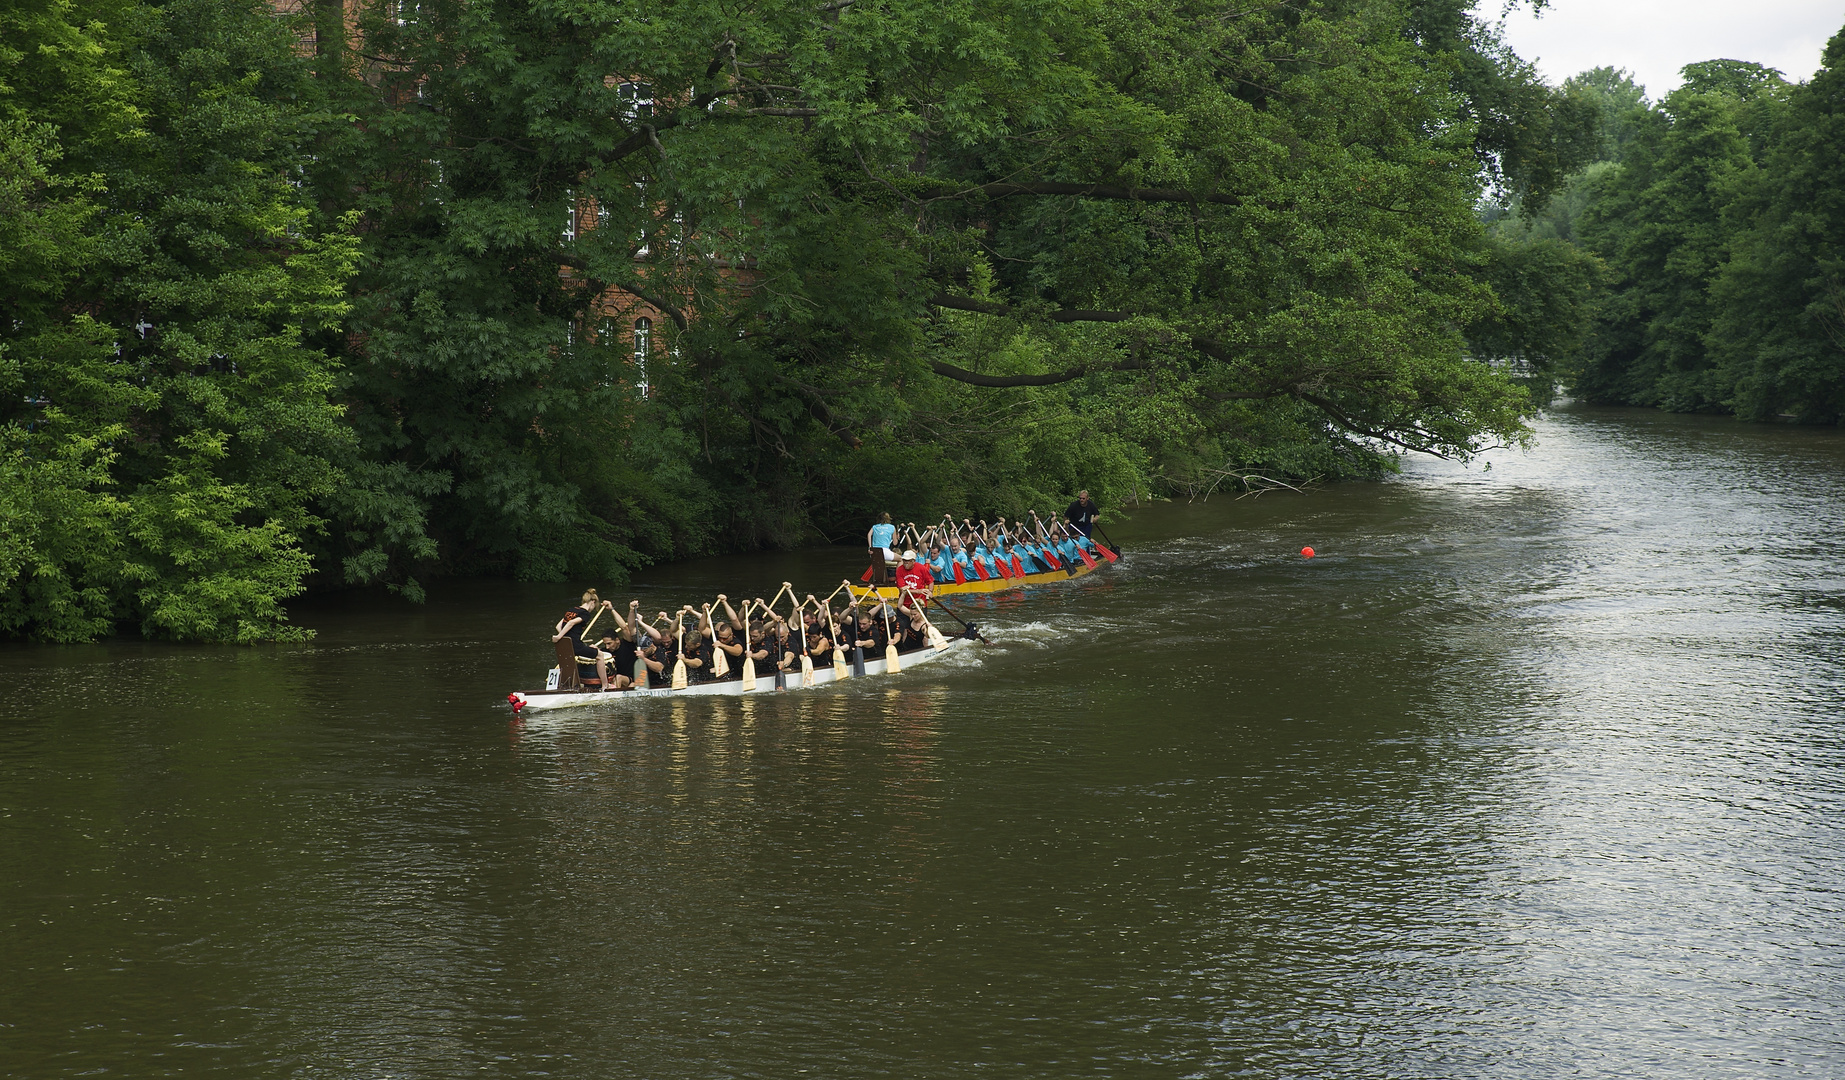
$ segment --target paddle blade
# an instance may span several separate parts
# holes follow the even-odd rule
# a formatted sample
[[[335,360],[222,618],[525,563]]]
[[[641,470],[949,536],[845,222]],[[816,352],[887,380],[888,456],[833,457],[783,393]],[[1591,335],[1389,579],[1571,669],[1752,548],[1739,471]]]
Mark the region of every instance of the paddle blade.
[[[1096,549],[1109,563],[1117,562],[1118,556],[1107,548],[1099,544],[1094,544]]]
[[[874,568],[868,566],[867,570],[861,575],[861,582],[870,582],[874,575]]]
[[[885,655],[887,666],[887,673],[900,673],[901,669],[898,652],[894,642],[886,645]]]
[[[1048,547],[1040,549],[1041,556],[1048,566],[1052,569],[1062,569],[1061,563]]]
[[[953,566],[953,576],[957,584],[965,584],[967,579],[961,564],[955,563]]]
[[[648,670],[645,660],[637,655],[634,666],[633,675],[633,681],[636,688],[645,688],[649,685]]]
[[[849,677],[851,673],[850,669],[837,651],[835,655],[832,666],[834,677],[836,681],[843,680]]]
[[[1012,568],[1016,577],[1024,577],[1026,573],[1019,555],[1014,554],[1012,561]]]
[[[684,689],[688,684],[687,671],[683,658],[676,660],[672,673],[671,689]]]
[[[1078,544],[1077,550],[1080,557],[1087,566],[1092,569],[1097,565],[1095,559],[1082,547]]]
[[[803,655],[801,658],[800,669],[803,686],[811,685],[814,675],[814,665],[811,656]]]
[[[728,676],[730,669],[726,650],[714,643],[713,673],[715,677],[720,678]]]
[[[940,631],[931,624],[927,628],[926,636],[930,645],[938,651],[947,648],[949,644]]]
[[[742,676],[742,690],[746,692],[754,691],[756,687],[756,676],[754,658],[746,656],[743,663]]]
[[[866,674],[865,669],[862,646],[855,646],[853,650],[852,665],[852,671],[853,675],[862,677]]]

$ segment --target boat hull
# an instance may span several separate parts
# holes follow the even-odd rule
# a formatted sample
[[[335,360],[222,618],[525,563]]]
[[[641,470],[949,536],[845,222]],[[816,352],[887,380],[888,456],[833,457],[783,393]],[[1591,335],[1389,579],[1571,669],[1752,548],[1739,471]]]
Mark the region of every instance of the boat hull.
[[[603,692],[549,691],[514,692],[507,697],[516,712],[533,712],[604,703],[610,704],[652,698],[703,696],[742,696],[747,693],[740,679],[729,679],[712,682],[692,683],[681,689],[653,688]],[[967,638],[948,639],[945,649],[927,648],[899,655],[899,673],[929,662],[967,645]],[[823,667],[816,666],[811,680],[805,681],[799,669],[788,672],[785,679],[788,689],[801,689],[828,685],[837,681],[831,663]],[[874,660],[868,653],[865,662],[866,677],[886,674],[886,661],[881,655]],[[776,688],[773,674],[756,678],[753,693],[773,693]]]

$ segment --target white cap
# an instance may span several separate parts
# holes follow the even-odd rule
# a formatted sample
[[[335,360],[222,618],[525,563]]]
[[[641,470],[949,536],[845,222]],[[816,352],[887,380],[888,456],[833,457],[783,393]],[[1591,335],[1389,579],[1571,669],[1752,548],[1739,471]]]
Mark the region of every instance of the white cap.
[[[902,553],[901,558],[905,560],[909,560],[913,561],[917,559],[917,552],[913,549],[907,549]]]

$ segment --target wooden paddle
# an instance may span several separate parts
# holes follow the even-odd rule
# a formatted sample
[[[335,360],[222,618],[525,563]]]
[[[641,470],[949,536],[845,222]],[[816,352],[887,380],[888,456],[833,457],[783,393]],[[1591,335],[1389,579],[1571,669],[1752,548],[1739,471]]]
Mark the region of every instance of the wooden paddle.
[[[891,633],[890,605],[886,602],[882,606],[887,635],[887,643],[885,651],[885,657],[887,665],[886,672],[892,674],[901,673],[901,666],[895,641]]]
[[[784,592],[789,593],[792,600],[791,583],[783,582],[781,590],[777,592],[773,598],[765,605],[763,605],[765,611],[773,615],[773,605],[779,601]]]
[[[949,643],[927,617],[926,612],[926,604],[929,597],[924,595],[919,602],[917,593],[906,589],[912,603],[916,603],[916,611],[923,620],[925,625],[925,641],[929,646],[938,651],[948,648]]]
[[[715,625],[712,621],[712,605],[706,605],[704,609],[706,626],[710,629],[711,642],[713,651],[712,668],[713,679],[721,679],[727,677],[730,670],[726,651],[721,645],[715,631]]]
[[[775,629],[772,625],[768,630],[770,637],[770,650],[772,654],[770,661],[773,666],[773,685],[776,690],[787,690],[786,670],[782,662],[783,646],[779,635],[775,634]],[[773,623],[785,625],[777,614],[765,607],[765,612]],[[780,599],[778,593],[776,599]]]
[[[984,644],[991,646],[992,642],[974,628],[972,624],[967,623],[964,619],[947,607],[938,599],[932,596],[928,600],[962,625],[964,632],[971,630],[976,638]]]
[[[800,617],[805,609],[805,601],[796,607],[795,615],[796,619],[794,626],[800,637],[800,661],[801,685],[805,687],[813,685],[814,667],[809,648],[809,644],[804,622]]]
[[[864,657],[857,624],[858,598],[856,593],[852,590],[850,582],[844,582],[852,603],[848,610],[849,628],[855,637],[852,651],[851,666],[853,675],[861,677],[865,675]]]
[[[744,642],[743,660],[741,676],[743,692],[753,692],[756,687],[756,676],[755,665],[750,641],[749,622],[750,607],[747,603],[741,620],[743,624]]]
[[[836,623],[830,603],[832,598],[830,595],[826,600],[820,602],[822,609],[826,611],[829,637],[832,647],[832,668],[836,682],[850,677],[850,670],[845,662],[843,648],[838,636]]]
[[[603,611],[612,608],[612,601],[604,601],[601,602],[593,614],[589,622],[585,626],[579,637],[586,636],[593,627]]]
[[[683,621],[678,621],[678,654],[675,659],[670,685],[672,689],[684,689],[688,682],[687,670],[684,660],[684,632]]]

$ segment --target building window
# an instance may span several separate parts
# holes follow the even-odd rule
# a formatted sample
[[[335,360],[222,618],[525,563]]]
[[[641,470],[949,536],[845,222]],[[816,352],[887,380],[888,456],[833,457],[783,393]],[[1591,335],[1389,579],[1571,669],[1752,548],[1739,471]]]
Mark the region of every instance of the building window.
[[[627,82],[618,85],[617,91],[622,117],[630,120],[652,118],[654,104],[654,92],[651,84],[640,82]]]
[[[642,316],[635,321],[633,329],[633,344],[638,388],[642,397],[647,396],[649,389],[647,370],[649,356],[651,348],[651,319]]]

